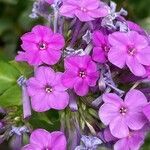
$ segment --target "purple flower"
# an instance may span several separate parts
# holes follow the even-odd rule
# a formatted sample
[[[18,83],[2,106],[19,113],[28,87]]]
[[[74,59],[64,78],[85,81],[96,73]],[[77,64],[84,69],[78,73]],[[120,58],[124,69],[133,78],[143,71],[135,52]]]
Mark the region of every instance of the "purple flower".
[[[76,56],[70,57],[65,59],[65,68],[66,70],[62,78],[63,85],[67,87],[68,88],[74,89],[76,94],[80,96],[84,96],[88,93],[89,89],[89,87],[92,87],[96,85],[97,80],[99,76],[99,74],[97,70],[97,65],[92,61],[90,56],[86,55],[82,56]]]
[[[150,121],[150,102],[148,105],[144,106],[143,111],[144,114],[149,121]]]
[[[19,52],[19,54],[16,58],[17,61],[27,61],[29,64],[34,65],[39,65],[44,63],[47,64],[52,65],[56,64],[59,60],[61,56],[61,52],[60,49],[62,49],[64,45],[64,39],[62,35],[58,34],[59,33],[54,34],[51,29],[45,26],[37,25],[32,30],[32,31],[25,34],[21,37],[22,43],[22,45],[21,46],[24,51],[23,52]]]
[[[58,150],[58,149],[62,150],[66,150],[66,139],[63,133],[59,131],[57,131],[50,133],[47,131],[43,129],[38,129],[34,131],[33,131],[30,137],[30,144],[27,145],[22,148],[22,150]]]
[[[40,112],[46,111],[52,108],[57,110],[61,110],[65,108],[68,105],[69,101],[69,96],[67,92],[66,93],[66,89],[61,83],[61,81],[62,73],[59,72],[55,73],[51,68],[47,67],[39,67],[36,72],[35,77],[30,78],[27,83],[27,88],[28,92],[31,97],[31,103],[32,107],[35,111]]]
[[[110,48],[108,41],[108,39],[107,35],[105,35],[100,31],[96,31],[94,32],[92,37],[94,46],[95,46],[93,50],[93,54],[92,56],[93,60],[95,60],[97,62],[101,63],[105,63],[107,60],[107,54]]]
[[[112,93],[106,94],[103,95],[104,104],[100,107],[99,114],[99,116],[101,120],[105,125],[109,125],[110,130],[113,136],[120,138],[127,137],[125,136],[129,135],[129,129],[134,130],[138,130],[142,128],[146,122],[146,119],[143,113],[142,112],[142,107],[147,104],[147,100],[143,93],[137,90],[131,90],[126,94],[124,102],[118,95]]]
[[[146,71],[144,66],[149,66],[150,64],[150,47],[148,44],[148,42],[145,37],[134,31],[130,31],[126,33],[116,32],[110,35],[109,36],[109,42],[112,46],[110,49],[109,53],[108,51],[108,58],[111,63],[122,69],[125,65],[126,64],[129,68],[132,73],[137,76],[141,76],[145,75]]]
[[[136,131],[130,132],[128,136],[124,138],[120,139],[116,142],[114,146],[114,150],[139,150],[140,148],[144,143],[144,138],[145,136],[144,131],[140,130],[138,131]]]
[[[98,18],[106,16],[108,14],[108,10],[109,10],[107,5],[103,3],[98,0],[87,0],[89,1],[85,0],[64,0],[63,3],[62,7],[60,9],[60,14],[67,17],[72,18],[76,17],[80,19],[79,20],[83,22],[95,20],[93,19]]]

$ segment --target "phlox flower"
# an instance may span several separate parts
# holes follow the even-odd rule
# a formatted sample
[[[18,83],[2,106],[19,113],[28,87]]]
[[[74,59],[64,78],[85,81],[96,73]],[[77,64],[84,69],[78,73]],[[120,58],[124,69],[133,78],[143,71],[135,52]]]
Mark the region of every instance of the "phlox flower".
[[[114,146],[114,150],[139,150],[140,148],[144,143],[145,133],[147,131],[143,131],[145,130],[144,128],[146,127],[143,127],[143,129],[136,131],[134,131],[130,132],[128,136],[124,138],[120,139],[116,142]]]
[[[63,85],[67,87],[68,88],[74,89],[75,93],[80,96],[84,96],[88,93],[89,89],[89,87],[91,87],[95,86],[99,76],[99,74],[97,70],[97,66],[92,60],[90,56],[86,55],[82,56],[75,56],[69,57],[65,59],[65,72],[63,76],[62,77],[62,81]]]
[[[103,97],[104,104],[100,107],[99,114],[99,116],[101,120],[105,125],[109,125],[110,130],[113,136],[117,137],[118,138],[123,138],[129,135],[130,128],[132,130],[138,130],[142,128],[145,124],[147,121],[143,113],[142,112],[142,108],[147,104],[147,100],[143,93],[137,90],[131,90],[126,94],[124,102],[118,95],[112,93],[104,94]]]
[[[57,110],[61,110],[65,108],[68,105],[69,101],[69,96],[67,92],[66,91],[66,87],[63,86],[61,82],[62,74],[63,73],[57,72],[55,73],[51,68],[47,67],[39,67],[36,72],[35,75],[35,77],[30,78],[27,82],[27,89],[29,94],[31,98],[31,103],[32,107],[35,111],[40,112],[46,111],[52,108]]]
[[[107,60],[107,54],[110,48],[110,45],[109,44],[107,35],[105,35],[100,31],[95,31],[92,36],[93,43],[94,45],[92,57],[94,61],[95,60],[97,62],[101,63],[105,63]]]
[[[137,76],[142,76],[146,74],[146,71],[145,66],[150,66],[150,47],[148,42],[145,36],[143,36],[138,33],[134,31],[130,31],[126,33],[120,32],[116,32],[110,35],[109,36],[109,42],[112,46],[109,51],[108,54],[108,58],[111,63],[122,69],[126,65],[127,65],[132,73]]]
[[[60,150],[58,149],[62,150],[66,150],[66,139],[64,133],[63,133],[59,131],[57,131],[50,133],[47,131],[43,129],[35,129],[37,130],[33,131],[30,137],[30,143],[22,148],[21,150]]]
[[[32,31],[25,34],[21,37],[22,43],[21,48],[22,46],[23,52],[19,52],[19,54],[16,58],[17,61],[26,61],[31,65],[39,65],[44,63],[47,64],[52,65],[56,64],[59,60],[61,56],[61,49],[63,48],[65,41],[64,43],[64,39],[62,35],[57,33],[53,33],[51,29],[48,27],[40,25],[36,25],[38,26],[33,27]]]
[[[60,14],[67,17],[72,18],[74,18],[76,16],[79,20],[83,22],[90,21],[95,20],[93,19],[103,17],[107,15],[109,10],[107,5],[106,5],[98,0],[63,0],[63,4],[60,9]]]

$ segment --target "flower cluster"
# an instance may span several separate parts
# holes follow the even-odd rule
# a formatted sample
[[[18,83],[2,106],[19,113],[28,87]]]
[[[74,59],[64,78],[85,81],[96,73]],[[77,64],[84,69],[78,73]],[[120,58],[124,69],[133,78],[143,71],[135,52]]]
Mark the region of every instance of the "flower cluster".
[[[28,104],[25,98],[23,105],[26,105],[24,112],[29,111],[29,100],[33,110],[38,113],[54,110],[59,112],[59,119],[61,124],[60,131],[55,131],[51,133],[43,129],[37,129],[33,131],[30,137],[30,143],[22,148],[25,150],[59,150],[89,149],[93,150],[104,147],[109,147],[115,150],[136,150],[140,149],[149,130],[150,120],[150,95],[149,97],[150,90],[149,86],[150,68],[150,37],[147,32],[138,25],[125,19],[127,12],[123,9],[116,13],[116,6],[113,2],[107,3],[100,0],[37,0],[47,4],[51,10],[47,20],[50,26],[38,25],[34,26],[30,32],[24,34],[21,38],[21,49],[16,57],[16,61],[22,61],[26,62],[34,68],[34,75],[28,79],[24,85],[23,92],[28,95]],[[131,84],[124,84],[126,82]],[[46,14],[48,10],[45,10]]]

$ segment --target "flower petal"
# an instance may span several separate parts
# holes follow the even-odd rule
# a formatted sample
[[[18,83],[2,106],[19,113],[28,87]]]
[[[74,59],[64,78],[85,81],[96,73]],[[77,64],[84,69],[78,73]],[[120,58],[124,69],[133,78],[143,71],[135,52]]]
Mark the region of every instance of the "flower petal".
[[[111,93],[107,93],[109,94],[103,94],[103,101],[106,103],[112,104],[118,107],[120,107],[120,106],[123,102],[123,101],[117,94]]]
[[[39,80],[37,81],[42,83],[46,86],[48,84],[50,84],[51,86],[51,84],[54,80],[55,76],[55,72],[49,67],[42,67],[44,66],[37,68],[36,72],[35,73],[36,79]]]
[[[125,101],[126,105],[132,109],[132,108],[141,107],[147,104],[147,100],[145,96],[141,91],[137,90],[133,89],[135,90],[131,90],[126,94],[125,99]]]
[[[127,49],[123,46],[115,46],[111,48],[110,49],[108,53],[108,60],[113,64],[122,69],[125,65],[127,55],[126,50]]]
[[[144,76],[146,73],[146,71],[143,65],[139,63],[137,59],[135,57],[129,56],[128,56],[126,60],[126,63],[132,73],[137,76]]]
[[[119,116],[117,117],[115,117],[110,123],[109,128],[110,126],[110,130],[112,134],[112,135],[118,138],[123,138],[129,135],[129,129],[127,125],[126,126],[126,122],[124,118],[125,117]]]
[[[74,89],[77,95],[82,96],[84,96],[88,93],[89,89],[87,82],[83,79],[79,78],[78,79],[75,84],[74,87]]]
[[[61,52],[58,50],[42,50],[44,51],[40,51],[40,57],[43,62],[47,64],[52,65],[56,64],[59,60],[61,56]]]
[[[53,86],[54,90],[59,91],[64,91],[68,89],[62,84],[62,77],[63,73],[59,72],[57,72],[54,79],[52,86]]]
[[[35,79],[37,78],[30,78],[27,82],[27,89],[29,96],[33,96],[37,94],[38,93],[43,92],[44,85],[42,83],[37,80]]]
[[[58,110],[62,110],[62,109],[66,108],[69,102],[69,96],[67,92],[63,92],[53,91],[55,92],[51,92],[53,93],[49,95],[48,103],[51,108]]]
[[[112,104],[106,103],[105,103],[100,107],[99,114],[100,119],[105,125],[109,125],[110,122],[119,115],[118,112],[118,107]]]
[[[130,44],[130,42],[128,36],[128,34],[121,32],[116,32],[114,33],[109,35],[108,39],[110,44],[111,44],[111,45],[116,47],[117,46],[119,47],[122,46],[120,47],[125,46]],[[123,55],[118,55],[121,56]]]
[[[100,47],[95,47],[93,50],[93,52],[92,57],[94,61],[101,63],[105,63],[106,62],[106,58],[105,51]]]
[[[46,111],[50,109],[50,107],[48,103],[49,99],[49,94],[44,93],[46,92],[40,92],[42,93],[37,93],[37,95],[32,96],[31,99],[31,103],[33,110],[37,111],[38,112],[42,112]]]
[[[138,32],[134,31],[130,31],[128,35],[131,42],[131,43],[135,43],[134,44],[137,49],[142,49],[148,46],[148,42],[145,37],[139,34]]]
[[[33,131],[30,137],[30,143],[33,144],[38,145],[36,146],[42,147],[42,148],[51,146],[51,134],[47,131],[43,129],[37,129]]]
[[[94,20],[94,18],[90,16],[85,12],[78,10],[76,10],[75,14],[79,19],[80,21],[85,22]]]
[[[52,145],[50,146],[54,147],[51,149],[56,150],[57,150],[61,148],[61,150],[66,150],[66,146],[67,144],[66,139],[63,133],[58,131],[53,132],[51,133],[52,139]]]
[[[69,88],[73,88],[74,84],[78,78],[76,74],[74,72],[70,71],[66,71],[63,75],[62,78],[62,83],[65,87]]]
[[[63,48],[65,44],[65,41],[62,35],[57,33],[53,35],[49,40],[49,41],[48,45],[49,49],[55,50],[59,50]]]
[[[123,138],[123,139],[118,140],[115,144],[114,146],[114,150],[130,150],[127,138]]]
[[[145,65],[150,66],[150,46],[148,47],[147,47],[143,49],[140,50],[142,51],[138,51],[136,55],[137,60],[142,64]]]
[[[147,121],[145,117],[142,112],[130,111],[129,112],[126,117],[126,123],[130,129],[134,130],[138,130],[142,128],[145,124]]]
[[[149,104],[145,106],[144,105],[143,112],[145,116],[146,116],[149,121],[150,121],[150,104]]]

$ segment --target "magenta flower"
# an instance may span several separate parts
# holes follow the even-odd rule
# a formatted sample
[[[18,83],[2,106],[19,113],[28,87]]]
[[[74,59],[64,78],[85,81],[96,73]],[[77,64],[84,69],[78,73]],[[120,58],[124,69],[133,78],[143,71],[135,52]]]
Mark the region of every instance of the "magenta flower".
[[[131,31],[127,33],[116,32],[110,35],[109,36],[109,42],[112,46],[110,49],[109,53],[108,51],[108,58],[110,62],[120,68],[121,68],[125,67],[125,63],[127,65],[132,73],[137,76],[141,76],[145,75],[146,71],[144,66],[150,66],[150,47],[148,44],[148,42],[145,37],[134,31]]]
[[[22,150],[60,150],[58,149],[62,150],[66,150],[66,139],[64,133],[63,133],[59,131],[57,131],[50,133],[47,131],[43,129],[35,129],[37,130],[33,131],[30,137],[30,144],[27,145],[22,148]]]
[[[32,107],[35,111],[40,112],[46,111],[52,108],[57,110],[61,110],[63,109],[68,105],[69,101],[69,96],[67,92],[66,93],[66,89],[61,83],[62,73],[59,72],[55,73],[51,68],[47,67],[39,67],[36,72],[35,77],[30,78],[27,83],[27,88],[28,92],[31,97],[31,103]]]
[[[110,130],[113,136],[120,138],[127,137],[125,136],[129,135],[129,129],[134,130],[138,130],[142,128],[146,122],[146,119],[143,113],[142,112],[142,107],[147,104],[147,100],[143,93],[137,90],[131,90],[126,94],[124,102],[118,95],[112,93],[104,94],[103,97],[104,103],[100,108],[99,112],[99,116],[101,120],[105,125],[109,125]]]
[[[87,55],[83,56],[75,56],[67,58],[66,57],[65,64],[65,68],[66,70],[62,78],[62,84],[68,88],[74,89],[76,94],[80,96],[84,96],[88,93],[89,89],[89,87],[92,87],[96,85],[97,80],[99,76],[99,74],[97,70],[97,65],[92,61],[90,56]]]
[[[76,16],[79,20],[83,22],[95,20],[93,19],[98,18],[106,16],[108,13],[108,6],[107,6],[103,3],[98,0],[87,0],[89,1],[85,0],[64,0],[63,3],[62,7],[60,9],[60,14],[67,17],[72,18],[74,18]]]
[[[56,64],[59,60],[61,56],[61,52],[60,49],[62,49],[64,45],[64,40],[63,36],[57,33],[54,34],[51,29],[45,26],[37,25],[32,30],[32,31],[25,34],[21,37],[22,43],[21,47],[25,51],[20,53],[19,54],[16,58],[16,60],[21,61],[27,61],[29,64],[34,65],[39,65],[44,63],[47,64],[52,65]]]
[[[93,60],[95,60],[97,62],[101,63],[105,63],[107,60],[107,54],[110,48],[107,35],[105,35],[100,31],[96,31],[94,32],[92,37],[94,46],[95,46],[93,50],[93,54],[92,56]]]

